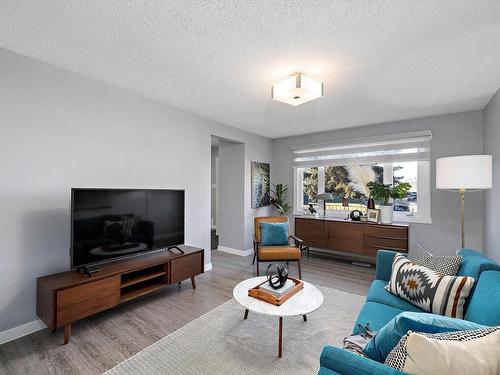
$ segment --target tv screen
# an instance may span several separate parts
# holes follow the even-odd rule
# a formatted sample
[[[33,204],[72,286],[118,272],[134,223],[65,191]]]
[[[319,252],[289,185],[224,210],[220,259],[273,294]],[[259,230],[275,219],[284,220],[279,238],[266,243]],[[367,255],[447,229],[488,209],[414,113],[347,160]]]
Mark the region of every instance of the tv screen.
[[[71,267],[74,268],[132,256],[166,248],[184,243],[184,190],[120,189],[72,189],[72,224]]]

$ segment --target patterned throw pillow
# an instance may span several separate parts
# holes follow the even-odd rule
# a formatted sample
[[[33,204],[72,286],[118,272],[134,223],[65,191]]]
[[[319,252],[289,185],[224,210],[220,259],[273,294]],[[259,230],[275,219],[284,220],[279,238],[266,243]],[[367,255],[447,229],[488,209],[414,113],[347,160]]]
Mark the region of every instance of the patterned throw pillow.
[[[417,244],[410,248],[408,252],[407,258],[413,262],[445,275],[455,276],[458,272],[461,264],[462,258],[461,256],[435,256],[428,252],[428,251],[418,244]]]
[[[393,263],[391,277],[389,283],[386,288],[389,292],[415,305],[428,312],[463,319],[463,308],[465,300],[468,296],[475,280],[471,277],[451,276],[443,275],[426,267],[414,263],[400,254],[396,254]]]
[[[498,355],[498,349],[500,345],[500,327],[491,327],[482,329],[431,334],[411,331],[402,337],[398,344],[390,353],[384,363],[397,370],[412,374],[426,375],[431,374],[452,374],[456,375],[467,374],[498,375],[500,371],[500,355]]]

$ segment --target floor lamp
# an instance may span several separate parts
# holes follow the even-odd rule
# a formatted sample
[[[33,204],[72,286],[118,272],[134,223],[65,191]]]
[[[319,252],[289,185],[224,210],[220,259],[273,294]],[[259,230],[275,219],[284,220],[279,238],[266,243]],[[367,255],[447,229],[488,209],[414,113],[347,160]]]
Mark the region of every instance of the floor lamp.
[[[467,155],[465,156],[459,156],[440,158],[436,160],[436,188],[454,191],[458,191],[460,195],[460,209],[461,231],[461,247],[465,247],[464,207],[465,191],[474,191],[492,188],[492,155]]]

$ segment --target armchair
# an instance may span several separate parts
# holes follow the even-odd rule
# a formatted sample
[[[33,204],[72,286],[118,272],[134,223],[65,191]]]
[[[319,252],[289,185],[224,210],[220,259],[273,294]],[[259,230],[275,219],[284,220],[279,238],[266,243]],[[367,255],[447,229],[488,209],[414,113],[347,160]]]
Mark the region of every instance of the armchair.
[[[253,239],[254,250],[253,265],[257,259],[256,266],[257,275],[259,276],[259,262],[273,262],[277,261],[286,262],[295,261],[298,263],[299,279],[301,279],[301,257],[303,241],[289,232],[289,240],[293,240],[293,245],[267,246],[262,246],[261,241],[260,222],[279,223],[288,223],[288,216],[278,216],[274,217],[254,217],[254,241]]]

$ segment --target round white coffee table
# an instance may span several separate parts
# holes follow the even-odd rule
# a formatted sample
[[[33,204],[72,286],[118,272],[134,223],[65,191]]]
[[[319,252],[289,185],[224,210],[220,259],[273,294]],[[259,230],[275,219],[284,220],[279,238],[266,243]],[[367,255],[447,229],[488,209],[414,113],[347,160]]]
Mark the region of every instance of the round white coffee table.
[[[244,319],[247,319],[249,311],[279,317],[278,358],[282,357],[283,348],[282,341],[283,317],[296,316],[302,315],[305,322],[307,321],[307,314],[311,313],[318,309],[323,304],[323,295],[318,289],[309,283],[304,281],[303,289],[294,295],[280,306],[276,306],[252,297],[248,296],[248,290],[260,284],[266,280],[265,276],[261,277],[257,277],[245,280],[241,282],[234,288],[233,293],[235,300],[245,308]]]

